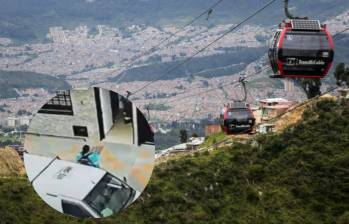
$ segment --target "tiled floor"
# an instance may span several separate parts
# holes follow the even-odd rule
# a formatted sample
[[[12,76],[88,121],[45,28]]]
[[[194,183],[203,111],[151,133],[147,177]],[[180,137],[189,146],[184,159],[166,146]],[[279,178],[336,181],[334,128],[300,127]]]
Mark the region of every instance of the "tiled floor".
[[[126,124],[125,123],[123,120],[119,120],[118,122],[114,124],[110,130],[106,135],[105,140],[104,138],[103,142],[114,143],[118,143],[132,145],[133,143],[133,129],[132,124],[131,122]]]

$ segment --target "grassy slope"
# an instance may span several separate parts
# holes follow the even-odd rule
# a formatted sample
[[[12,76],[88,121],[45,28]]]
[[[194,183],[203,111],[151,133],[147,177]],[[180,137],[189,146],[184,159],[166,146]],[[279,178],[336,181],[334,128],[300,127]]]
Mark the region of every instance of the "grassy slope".
[[[349,158],[349,104],[339,106],[331,101],[324,101],[317,104],[317,109],[306,113],[304,122],[286,130],[283,134],[279,135],[258,137],[260,147],[252,147],[248,145],[238,145],[210,154],[193,157],[170,163],[156,169],[154,178],[147,191],[150,196],[143,195],[144,202],[136,205],[125,213],[122,218],[133,221],[141,219],[148,223],[295,223],[333,223],[345,217],[345,212],[349,212],[349,166],[347,162]]]
[[[257,142],[253,146],[238,144],[211,153],[207,152],[190,156],[178,161],[171,161],[156,167],[152,180],[140,199],[128,209],[118,216],[97,223],[336,223],[343,224],[349,222],[349,101],[341,105],[337,102],[329,101],[320,101],[312,110],[308,110],[304,115],[304,121],[285,130],[283,134],[257,136]],[[78,219],[64,217],[45,207],[24,180],[0,180],[0,215],[2,223],[78,223]],[[94,223],[90,220],[79,223]]]
[[[214,134],[208,137],[205,141],[201,146],[202,147],[207,147],[212,145],[216,143],[218,143],[222,141],[226,138],[225,134],[223,132],[219,132],[221,133]]]

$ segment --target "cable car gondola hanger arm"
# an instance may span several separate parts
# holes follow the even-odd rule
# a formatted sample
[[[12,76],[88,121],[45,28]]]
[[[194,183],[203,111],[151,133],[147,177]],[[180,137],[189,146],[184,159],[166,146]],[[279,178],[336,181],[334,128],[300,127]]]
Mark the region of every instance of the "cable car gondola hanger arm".
[[[238,102],[242,102],[246,103],[247,99],[247,93],[246,84],[247,82],[244,77],[240,77],[238,82],[240,82],[243,88],[244,94],[244,98],[243,96],[242,100],[236,101]]]
[[[285,14],[288,19],[302,19],[306,20],[309,18],[307,17],[296,17],[291,14],[289,10],[289,0],[284,0],[285,5],[284,3]]]

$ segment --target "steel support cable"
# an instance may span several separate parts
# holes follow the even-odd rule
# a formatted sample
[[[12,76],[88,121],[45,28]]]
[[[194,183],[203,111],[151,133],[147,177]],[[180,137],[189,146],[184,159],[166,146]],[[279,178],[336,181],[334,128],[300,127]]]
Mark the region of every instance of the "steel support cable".
[[[212,13],[212,9],[213,10],[225,0],[219,0],[216,2],[207,9],[190,21],[183,26],[178,30],[162,40],[156,45],[152,47],[148,50],[139,56],[138,57],[138,58],[134,60],[130,63],[123,66],[124,67],[127,69],[133,66],[135,62],[135,60],[137,60],[149,53],[151,53],[158,48],[163,44],[172,38],[176,36],[180,33],[184,31],[185,28],[193,24],[202,17],[210,12]],[[121,82],[125,75],[125,70],[118,76],[120,76],[115,83],[118,84]],[[145,43],[149,41],[152,37],[146,40]]]
[[[223,87],[238,83],[237,81],[234,82],[225,84],[221,86],[217,87],[201,92],[197,93],[197,94],[193,94],[179,98],[180,99],[175,99],[163,102],[162,104],[165,104],[174,102],[179,101],[185,99],[189,97],[192,97],[198,94],[201,95],[202,94],[213,91],[217,89],[219,89]],[[349,30],[349,28],[347,28],[343,30],[338,32],[335,34],[333,36],[334,40],[339,35]],[[265,68],[253,75],[257,75],[268,69],[269,69],[269,67],[265,67]],[[176,95],[177,98],[180,95],[182,95],[185,93]]]
[[[175,36],[184,30],[184,28],[185,28],[191,25],[199,19],[205,15],[207,15],[210,11],[214,9],[225,0],[220,0],[218,1],[206,10],[196,17],[191,21],[185,25],[179,30],[172,34],[168,37],[166,38],[150,50],[150,51],[155,49],[162,45],[164,43],[168,40]]]
[[[252,14],[247,17],[224,33],[213,41],[208,44],[204,47],[202,48],[196,53],[190,57],[175,65],[171,67],[159,76],[157,79],[150,81],[146,84],[136,90],[132,93],[133,95],[143,90],[154,83],[165,77],[169,74],[174,71],[178,68],[194,59],[196,56],[203,52],[214,44],[222,39],[229,34],[234,31],[243,24],[251,19],[263,11],[275,2],[278,0],[271,0],[261,8],[257,10]]]
[[[192,97],[200,95],[220,89],[224,87],[232,85],[237,84],[239,83],[238,79],[237,81],[230,82],[219,86],[217,87],[211,88],[207,90],[202,91],[198,93],[190,94],[185,96],[179,97],[180,96],[186,93],[179,94],[175,96],[175,99],[171,99],[160,103],[163,104],[163,105],[179,101]],[[265,71],[270,69],[269,65],[268,67],[266,67],[260,71],[254,74],[255,75],[257,75]]]
[[[314,99],[316,99],[320,98],[325,95],[334,91],[338,89],[340,89],[340,87],[335,87],[328,90],[320,95],[306,101],[292,108],[292,107],[288,110],[274,118],[271,119],[267,122],[271,122],[283,116],[291,111],[292,111],[301,107],[307,105],[312,102],[313,102]],[[215,88],[208,91],[212,91],[218,88]],[[167,111],[167,113],[172,113],[174,112]]]
[[[291,14],[289,10],[289,0],[284,0],[284,9],[286,17],[290,19],[308,19],[308,17],[296,17]]]
[[[184,99],[207,93],[221,88],[224,87],[238,83],[238,81],[236,81],[234,82],[228,83],[220,86],[218,87],[212,88],[208,90],[203,91],[198,93],[192,94],[176,99],[169,100],[162,103],[163,105],[174,102],[180,101]],[[338,32],[332,36],[334,40],[341,34],[344,33],[349,30],[349,27]],[[337,87],[335,87],[326,92],[321,94],[320,96],[314,97],[316,98],[320,97],[328,93],[332,92],[337,89],[339,88]],[[309,103],[308,101],[305,103],[303,103],[292,109],[297,109],[297,108]],[[253,75],[255,75],[259,74],[266,70],[270,68],[268,67]],[[286,111],[286,112],[273,119],[272,120],[276,119],[280,117],[289,112],[290,111]],[[252,99],[256,100],[252,95],[250,91],[248,91],[248,93],[252,98]],[[180,95],[182,95],[185,93],[176,95],[176,98]]]
[[[347,31],[349,31],[349,27],[347,28],[346,28],[343,30],[338,32],[332,36],[335,41],[337,38],[337,37],[341,37],[339,36]]]

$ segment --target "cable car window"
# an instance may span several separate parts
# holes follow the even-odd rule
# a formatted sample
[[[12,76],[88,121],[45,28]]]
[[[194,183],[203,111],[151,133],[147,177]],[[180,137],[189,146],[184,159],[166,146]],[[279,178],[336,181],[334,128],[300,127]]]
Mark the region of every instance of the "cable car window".
[[[329,43],[327,36],[323,33],[292,33],[288,32],[285,36],[284,41],[282,48],[286,49],[301,50],[327,50],[330,48]]]
[[[239,109],[239,110],[228,111],[227,116],[228,114],[228,119],[246,119],[250,117],[250,112],[247,110],[243,109]]]
[[[64,200],[62,200],[62,205],[63,213],[74,216],[84,218],[92,218],[91,214],[90,214],[80,205],[76,203],[74,203]]]
[[[104,177],[88,195],[84,200],[87,204],[97,212],[100,216],[105,217],[117,212],[123,208],[131,199],[134,194],[133,189],[124,186],[121,181],[120,181],[111,175],[107,173]]]

